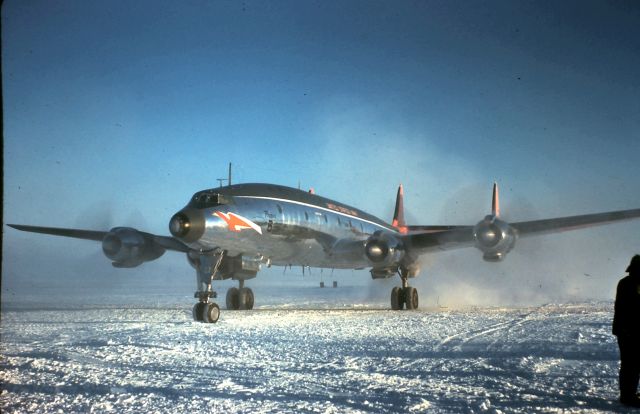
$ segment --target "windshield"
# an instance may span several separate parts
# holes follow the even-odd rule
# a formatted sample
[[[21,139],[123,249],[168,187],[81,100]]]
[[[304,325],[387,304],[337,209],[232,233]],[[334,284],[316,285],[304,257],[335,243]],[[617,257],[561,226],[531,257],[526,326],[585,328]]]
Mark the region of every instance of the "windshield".
[[[192,199],[190,203],[191,206],[197,208],[208,208],[213,207],[224,204],[228,204],[224,196],[218,193],[208,192],[201,192],[195,194]]]

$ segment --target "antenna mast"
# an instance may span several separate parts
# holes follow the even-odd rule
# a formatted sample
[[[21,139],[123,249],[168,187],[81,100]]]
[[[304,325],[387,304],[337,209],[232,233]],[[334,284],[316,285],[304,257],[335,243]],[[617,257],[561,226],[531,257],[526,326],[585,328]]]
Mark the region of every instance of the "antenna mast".
[[[222,187],[223,182],[227,181],[226,182],[229,187],[232,183],[232,163],[229,163],[228,172],[228,178],[218,178],[217,180],[219,183],[219,187]]]

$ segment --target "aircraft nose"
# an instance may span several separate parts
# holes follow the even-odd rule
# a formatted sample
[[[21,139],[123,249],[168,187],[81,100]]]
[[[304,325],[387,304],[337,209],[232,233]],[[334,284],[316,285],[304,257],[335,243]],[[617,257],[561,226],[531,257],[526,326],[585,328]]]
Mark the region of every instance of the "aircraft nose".
[[[169,222],[169,229],[172,235],[182,241],[187,243],[197,241],[204,233],[205,226],[204,213],[198,209],[185,208],[174,215]]]

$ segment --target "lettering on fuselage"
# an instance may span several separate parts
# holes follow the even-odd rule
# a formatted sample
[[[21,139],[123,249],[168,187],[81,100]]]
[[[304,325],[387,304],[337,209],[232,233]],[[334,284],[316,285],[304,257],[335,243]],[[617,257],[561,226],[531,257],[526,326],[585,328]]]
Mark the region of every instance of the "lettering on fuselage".
[[[337,205],[330,203],[326,203],[327,207],[332,210],[351,215],[355,217],[358,217],[358,213],[356,211]]]
[[[244,229],[253,229],[260,234],[262,234],[262,230],[257,224],[250,220],[237,214],[231,212],[225,213],[219,211],[212,213],[225,221],[228,227],[229,231],[235,232],[239,232]]]

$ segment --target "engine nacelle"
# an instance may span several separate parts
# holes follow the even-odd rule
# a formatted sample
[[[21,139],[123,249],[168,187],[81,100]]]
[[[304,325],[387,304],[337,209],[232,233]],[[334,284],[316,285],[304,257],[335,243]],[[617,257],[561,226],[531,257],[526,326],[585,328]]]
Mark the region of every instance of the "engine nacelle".
[[[367,240],[364,246],[365,254],[373,267],[378,269],[392,267],[397,267],[404,256],[405,252],[404,247],[401,242],[392,235],[381,231],[377,231]]]
[[[491,215],[485,217],[482,221],[478,222],[474,228],[474,236],[476,243],[476,247],[483,252],[483,260],[491,262],[495,262],[503,260],[507,253],[514,248],[517,237],[517,233],[509,224]]]
[[[117,227],[110,230],[105,236],[102,242],[102,248],[105,256],[112,260],[113,267],[125,268],[129,268],[138,266],[144,262],[154,260],[163,255],[165,251],[163,247],[155,243],[151,235],[144,233],[132,228],[122,227]]]

